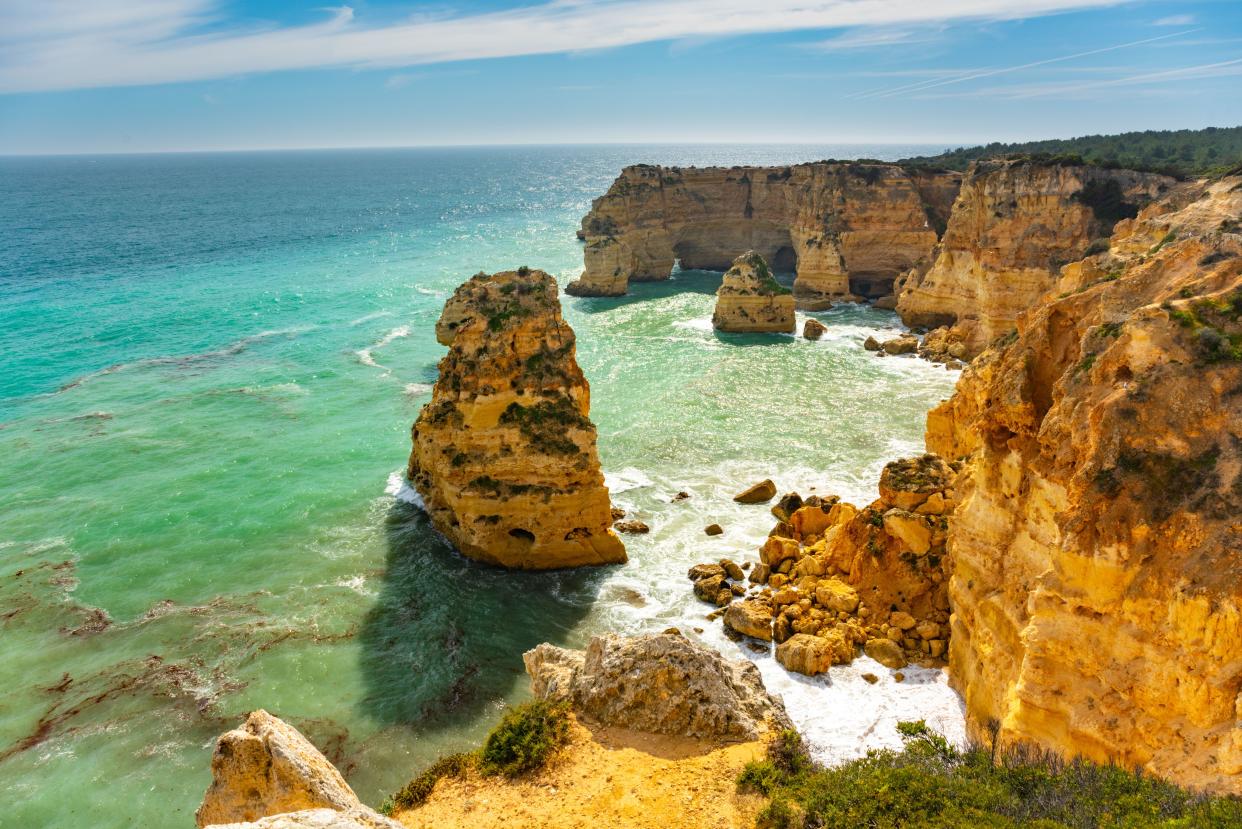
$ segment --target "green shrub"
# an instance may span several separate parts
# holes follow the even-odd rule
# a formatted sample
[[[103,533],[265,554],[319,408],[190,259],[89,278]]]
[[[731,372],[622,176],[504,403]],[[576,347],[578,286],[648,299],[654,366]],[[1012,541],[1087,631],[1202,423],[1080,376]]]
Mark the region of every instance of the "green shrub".
[[[432,792],[436,783],[441,779],[447,777],[461,777],[477,763],[477,757],[472,753],[458,753],[442,757],[408,783],[390,799],[381,804],[381,813],[390,814],[397,809],[408,809],[422,804]]]
[[[568,741],[568,704],[561,702],[557,703],[538,700],[509,709],[496,727],[488,736],[480,753],[479,768],[484,775],[502,774],[512,777],[543,766],[556,750]]]
[[[997,752],[976,745],[959,750],[921,721],[897,726],[905,744],[903,751],[871,751],[866,757],[831,768],[818,767],[808,759],[797,737],[782,733],[769,748],[768,758],[747,765],[738,781],[739,789],[767,796],[770,802],[757,816],[759,829],[791,829],[795,827],[867,827],[871,829],[976,827],[1058,829],[1141,829],[1242,825],[1242,800],[1193,794],[1158,779],[1112,765],[1098,765],[1083,761],[1064,762],[1057,755],[1020,746]]]

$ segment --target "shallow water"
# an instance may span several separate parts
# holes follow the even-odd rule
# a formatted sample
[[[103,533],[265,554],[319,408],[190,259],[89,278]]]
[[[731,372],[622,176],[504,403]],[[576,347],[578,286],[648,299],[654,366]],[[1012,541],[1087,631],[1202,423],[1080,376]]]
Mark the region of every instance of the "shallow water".
[[[901,157],[926,147],[710,147],[527,148],[0,160],[0,331],[0,660],[6,680],[0,703],[0,775],[6,794],[1,826],[187,826],[208,779],[210,741],[252,708],[265,707],[299,726],[337,761],[363,798],[376,803],[437,754],[475,744],[505,703],[527,695],[520,654],[542,640],[580,646],[593,632],[704,628],[703,637],[727,653],[753,658],[826,760],[895,742],[895,721],[920,716],[960,734],[960,706],[939,673],[912,671],[900,686],[866,659],[814,680],[787,675],[771,659],[725,639],[690,593],[686,567],[725,555],[752,561],[772,522],[765,508],[735,505],[730,495],[760,477],[773,477],[780,487],[870,501],[884,461],[922,449],[923,414],[950,391],[956,374],[910,358],[877,359],[859,348],[865,335],[899,328],[893,314],[846,305],[817,315],[830,327],[824,340],[713,333],[709,320],[718,274],[684,271],[668,282],[636,284],[625,299],[563,299],[591,386],[601,457],[616,502],[652,526],[651,535],[625,538],[632,560],[624,567],[551,574],[504,573],[460,559],[430,530],[420,510],[399,497],[410,424],[428,397],[440,356],[432,327],[446,296],[471,273],[528,264],[569,280],[582,269],[577,222],[624,163],[782,163],[826,157]],[[886,677],[873,688],[858,677],[868,669]],[[701,534],[714,521],[727,529],[718,539]]]

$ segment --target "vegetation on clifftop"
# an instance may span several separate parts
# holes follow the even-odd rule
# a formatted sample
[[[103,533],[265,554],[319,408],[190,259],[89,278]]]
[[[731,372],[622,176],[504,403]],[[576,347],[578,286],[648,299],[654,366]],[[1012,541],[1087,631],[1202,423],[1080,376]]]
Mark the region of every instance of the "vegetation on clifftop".
[[[1047,829],[1129,829],[1242,826],[1242,800],[1193,794],[1158,779],[1110,765],[1103,766],[1083,761],[1065,762],[1053,755],[1022,748],[996,752],[976,745],[960,751],[920,721],[900,723],[898,727],[906,745],[902,751],[872,751],[864,758],[827,769],[811,762],[796,731],[782,732],[770,746],[767,760],[749,763],[739,779],[739,790],[761,793],[771,800],[756,819],[760,829],[862,826],[878,829],[909,827],[1007,829],[1014,826]]]
[[[909,158],[900,163],[907,165],[965,170],[971,162],[983,159],[1028,156],[1046,159],[1060,157],[1103,166],[1164,173],[1182,178],[1223,174],[1242,162],[1242,126],[1222,128],[1212,127],[1200,130],[1150,131],[1015,143],[994,142],[986,145],[948,150],[939,155]]]
[[[429,797],[440,779],[464,777],[473,770],[485,776],[500,775],[513,777],[541,768],[569,739],[568,705],[561,703],[537,700],[508,709],[497,726],[490,732],[481,748],[476,751],[448,755],[440,758],[382,804],[380,810],[386,814],[420,805]]]

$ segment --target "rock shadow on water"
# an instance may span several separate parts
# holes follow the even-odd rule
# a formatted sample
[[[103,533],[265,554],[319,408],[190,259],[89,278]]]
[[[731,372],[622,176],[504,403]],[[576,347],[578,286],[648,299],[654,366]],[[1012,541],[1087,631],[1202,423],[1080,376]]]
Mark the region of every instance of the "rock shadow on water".
[[[599,567],[540,572],[510,571],[466,559],[435,531],[423,510],[399,500],[390,508],[385,523],[387,550],[386,570],[378,599],[364,619],[359,633],[361,674],[365,685],[364,712],[385,726],[416,726],[420,734],[454,729],[477,719],[485,710],[498,708],[518,686],[527,687],[521,654],[543,642],[568,645],[573,631],[590,610],[609,570]]]
[[[588,313],[609,311],[635,303],[652,301],[682,294],[700,294],[714,296],[720,286],[723,272],[698,270],[674,270],[669,278],[660,280],[630,280],[626,295],[614,297],[569,297],[562,294],[562,302],[572,300],[578,309]]]

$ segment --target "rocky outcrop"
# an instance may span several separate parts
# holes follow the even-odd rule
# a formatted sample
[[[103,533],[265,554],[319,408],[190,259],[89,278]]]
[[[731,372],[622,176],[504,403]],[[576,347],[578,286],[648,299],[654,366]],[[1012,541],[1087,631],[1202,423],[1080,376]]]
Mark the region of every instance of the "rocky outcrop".
[[[584,274],[565,289],[575,295],[612,296],[625,294],[629,280],[666,280],[676,260],[686,268],[724,270],[744,251],[755,250],[778,272],[796,271],[794,294],[800,306],[809,310],[826,308],[834,298],[879,297],[890,293],[896,276],[929,259],[961,176],[957,173],[916,171],[889,164],[823,162],[782,167],[684,168],[638,165],[625,168],[605,195],[596,200],[582,224],[581,237],[585,240]]]
[[[1122,221],[1100,253],[1065,268],[1055,297],[1017,317],[1016,333],[985,352],[965,371],[954,397],[928,415],[928,448],[965,462],[950,530],[952,622],[950,668],[974,724],[999,721],[1001,742],[1031,741],[1061,753],[1144,768],[1182,784],[1242,794],[1242,408],[1242,178],[1181,187],[1131,220]],[[1049,171],[1073,190],[1074,169]]]
[[[696,565],[689,573],[699,597],[725,607],[722,624],[733,634],[777,642],[776,658],[790,670],[813,675],[854,659],[859,648],[889,667],[903,667],[909,660],[939,665],[947,650],[949,611],[945,563],[948,516],[955,503],[952,467],[935,455],[888,463],[879,482],[880,497],[863,510],[833,497],[786,495],[771,509],[778,522],[760,551],[760,561],[749,574],[749,593],[738,580],[731,583],[717,565]]]
[[[900,281],[897,309],[906,325],[922,327],[955,326],[966,357],[978,354],[991,340],[1012,330],[1019,314],[1035,305],[1056,284],[1061,266],[1081,258],[1110,233],[1117,220],[1135,215],[1140,207],[1174,186],[1173,179],[1163,176],[1070,163],[1027,161],[980,161],[969,171],[962,184],[932,266],[911,268]]]
[[[336,811],[328,809],[313,809],[269,816],[253,821],[222,824],[215,825],[217,829],[402,829],[402,825],[381,815],[370,809],[363,807],[342,811]]]
[[[589,387],[575,359],[575,336],[561,315],[556,282],[543,271],[524,269],[491,275],[479,274],[460,286],[447,303],[436,328],[438,340],[451,348],[441,362],[432,398],[414,423],[408,475],[420,494],[435,527],[466,556],[505,567],[539,569],[625,562],[625,547],[610,529],[611,506],[598,461],[595,429],[589,418]]]
[[[364,806],[334,766],[297,730],[263,710],[251,712],[242,727],[225,733],[218,739],[211,763],[212,782],[195,816],[198,827],[222,824],[273,827],[394,827],[398,825]]]
[[[793,298],[790,291],[776,281],[763,258],[752,250],[736,258],[725,275],[719,288],[712,321],[714,328],[721,331],[741,333],[793,333],[796,328]]]
[[[585,652],[564,649],[545,643],[526,653],[523,658],[536,697],[569,700],[575,713],[597,723],[653,733],[716,740],[752,740],[768,730],[791,727],[780,699],[767,694],[754,663],[727,661],[715,651],[675,633],[627,637],[609,634],[593,637]]]

